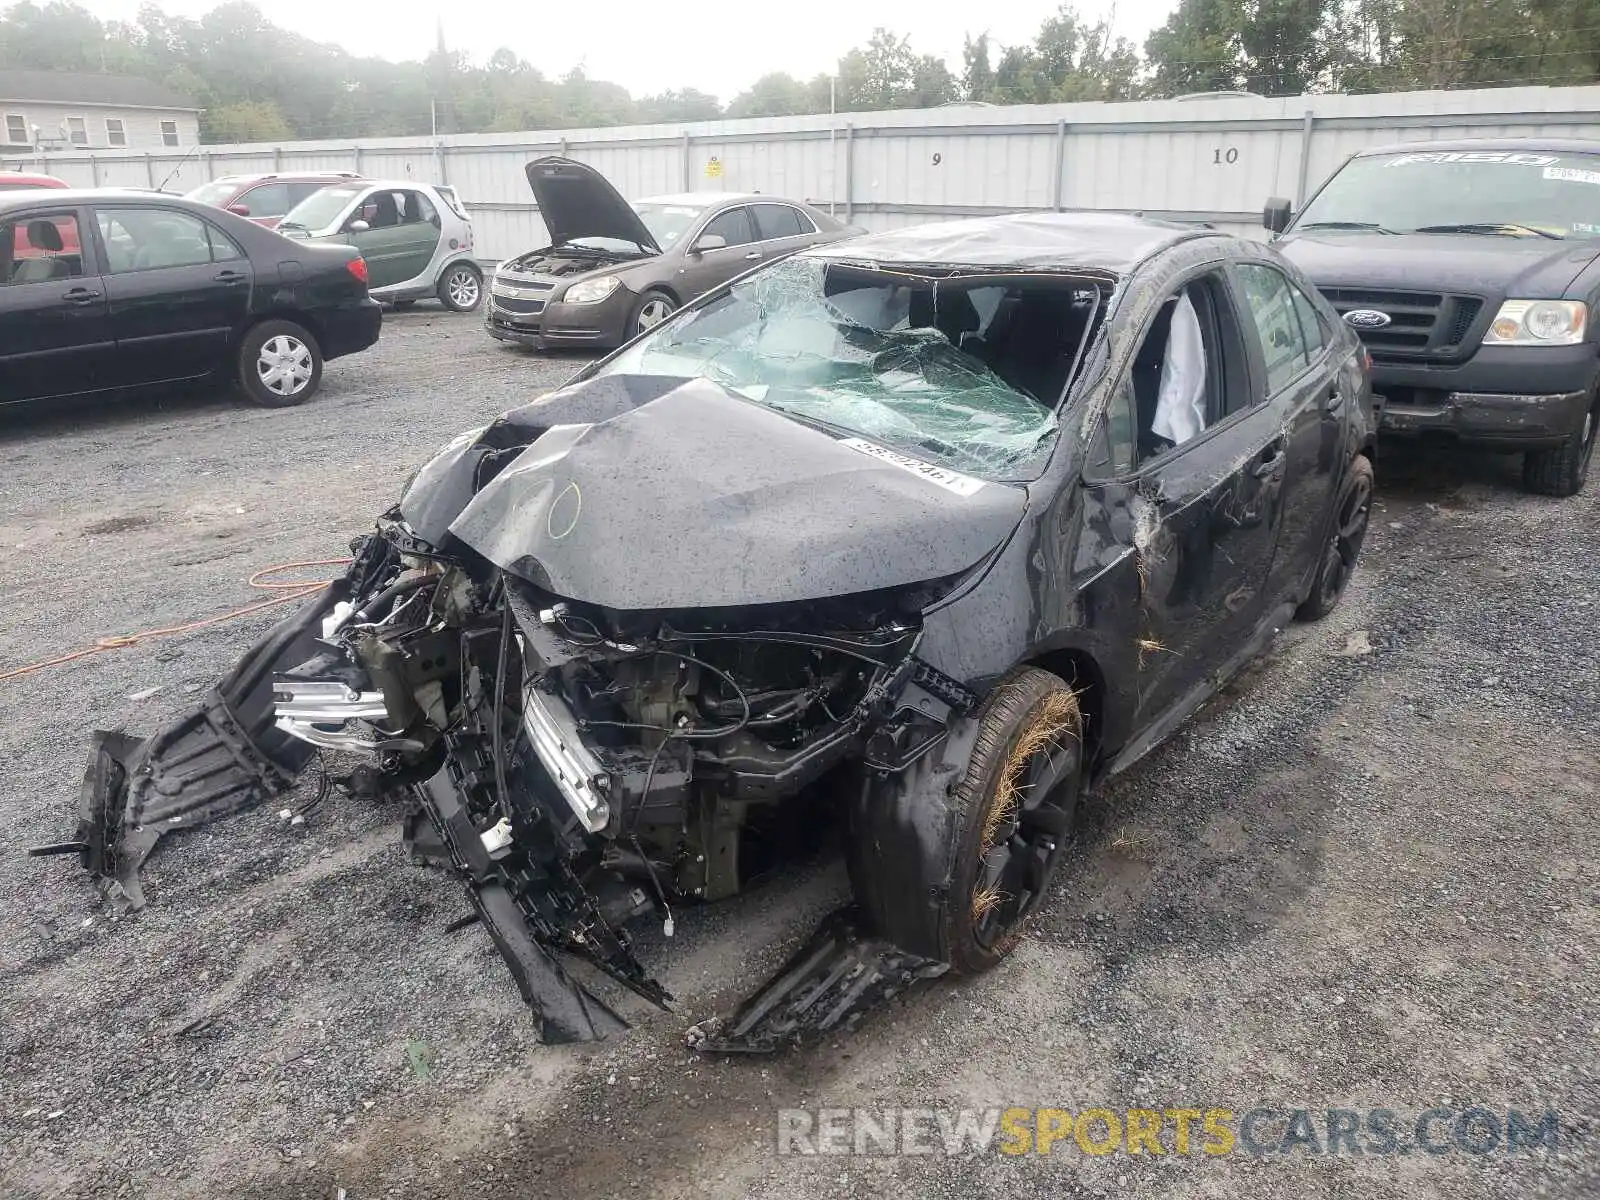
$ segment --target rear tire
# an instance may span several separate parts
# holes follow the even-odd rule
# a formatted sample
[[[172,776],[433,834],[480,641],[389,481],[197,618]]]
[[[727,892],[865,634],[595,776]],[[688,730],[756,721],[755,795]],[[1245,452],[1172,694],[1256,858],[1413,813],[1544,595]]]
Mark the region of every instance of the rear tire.
[[[995,966],[1018,945],[1023,928],[1043,900],[1069,832],[1083,780],[1081,716],[1076,693],[1058,676],[1032,667],[1014,671],[992,692],[976,715],[977,729],[962,780],[949,792],[952,812],[943,845],[923,845],[916,826],[888,795],[872,798],[865,828],[852,830],[850,859],[853,888],[878,933],[909,952],[949,963],[955,974],[973,974]],[[927,882],[949,866],[949,888],[928,887],[926,903],[905,896],[905,862],[921,857],[924,871],[912,873]],[[923,763],[904,772],[904,783],[917,779]],[[881,786],[902,787],[902,781],[891,781]],[[922,762],[938,760],[937,751]]]
[[[1325,548],[1310,594],[1297,610],[1296,615],[1301,621],[1315,621],[1327,616],[1337,607],[1354,572],[1369,524],[1374,478],[1372,462],[1363,455],[1358,455],[1352,461],[1339,495],[1334,529]]]
[[[474,311],[481,303],[483,291],[483,275],[477,268],[470,263],[458,262],[451,265],[440,278],[437,288],[437,295],[442,304],[451,311],[462,313]]]
[[[288,320],[267,320],[250,329],[241,342],[238,359],[239,382],[249,399],[262,407],[279,408],[296,406],[306,401],[319,389],[324,365],[322,353],[314,336],[302,326]]]
[[[1525,453],[1523,477],[1525,490],[1531,493],[1563,498],[1577,495],[1585,485],[1593,457],[1600,418],[1598,405],[1586,414],[1584,425],[1558,447]]]

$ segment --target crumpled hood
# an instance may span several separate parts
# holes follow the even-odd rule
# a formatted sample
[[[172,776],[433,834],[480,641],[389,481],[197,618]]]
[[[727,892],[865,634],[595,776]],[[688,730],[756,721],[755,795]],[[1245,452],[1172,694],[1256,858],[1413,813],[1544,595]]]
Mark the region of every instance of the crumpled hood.
[[[1492,297],[1561,298],[1572,281],[1600,252],[1600,241],[1560,242],[1542,238],[1436,234],[1292,233],[1274,243],[1275,247],[1303,270],[1318,287],[1378,288],[1417,291],[1461,292]]]
[[[450,525],[450,533],[503,569],[560,596],[620,610],[726,607],[791,602],[905,586],[954,574],[979,562],[1015,528],[1027,504],[1024,490],[925,467],[861,440],[841,440],[734,395],[714,383],[696,378],[608,420],[551,427],[469,501]]]
[[[661,253],[661,247],[632,207],[601,174],[585,164],[557,156],[546,156],[526,163],[525,172],[553,246],[558,246],[582,237],[603,237],[632,242],[656,254]]]

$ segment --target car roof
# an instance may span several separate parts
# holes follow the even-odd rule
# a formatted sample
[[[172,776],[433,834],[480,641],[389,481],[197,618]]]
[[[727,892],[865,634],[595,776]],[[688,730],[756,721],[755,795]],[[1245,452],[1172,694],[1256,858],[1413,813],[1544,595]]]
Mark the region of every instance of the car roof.
[[[231,174],[219,176],[209,182],[216,183],[256,183],[273,180],[298,181],[320,180],[357,182],[362,178],[358,173],[333,171],[313,171],[299,172],[285,171],[279,172]]]
[[[802,252],[805,256],[895,263],[1000,268],[1091,269],[1123,274],[1153,255],[1173,245],[1198,238],[1227,236],[1218,231],[1154,220],[1128,214],[1096,212],[1026,212],[905,227],[814,247]]]
[[[209,214],[217,210],[174,193],[132,189],[102,188],[68,188],[13,191],[0,191],[0,210],[43,204],[54,206],[109,202],[147,202],[178,206]]]
[[[758,193],[728,192],[687,192],[681,193],[655,195],[638,198],[634,203],[668,204],[701,207],[708,207],[712,205],[757,199],[763,199],[786,203],[797,203],[778,196],[765,196]]]
[[[1355,157],[1365,157],[1392,153],[1413,152],[1528,151],[1583,153],[1600,153],[1600,141],[1545,137],[1500,137],[1502,138],[1459,139],[1394,143],[1364,149],[1356,153]]]
[[[10,183],[25,183],[39,186],[59,189],[68,187],[65,181],[51,175],[39,173],[0,171],[0,186]]]

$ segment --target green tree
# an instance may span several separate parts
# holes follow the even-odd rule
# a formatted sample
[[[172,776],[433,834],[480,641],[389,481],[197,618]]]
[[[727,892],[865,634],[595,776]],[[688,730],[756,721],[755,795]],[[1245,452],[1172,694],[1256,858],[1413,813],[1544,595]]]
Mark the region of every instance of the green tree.
[[[294,132],[280,109],[272,101],[251,101],[207,109],[202,115],[202,128],[207,141],[221,143],[267,142],[293,140]]]
[[[975,38],[969,35],[964,38],[962,87],[964,98],[973,101],[987,100],[994,86],[994,72],[990,62],[990,36],[984,31]]]
[[[1160,96],[1239,88],[1245,71],[1240,37],[1245,18],[1239,0],[1182,0],[1167,22],[1149,36],[1144,49],[1153,72],[1152,91]]]
[[[720,103],[714,96],[690,88],[679,91],[669,91],[656,95],[643,97],[634,104],[634,120],[647,123],[680,122],[714,120],[723,115]]]

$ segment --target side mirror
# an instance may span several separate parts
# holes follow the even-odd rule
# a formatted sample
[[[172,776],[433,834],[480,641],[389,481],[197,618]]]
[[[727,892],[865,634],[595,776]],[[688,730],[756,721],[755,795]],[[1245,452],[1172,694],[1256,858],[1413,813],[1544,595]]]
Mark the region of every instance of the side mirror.
[[[705,234],[698,239],[694,246],[694,252],[699,253],[709,250],[725,248],[727,244],[726,238],[722,235],[710,234]]]
[[[1289,225],[1292,215],[1292,203],[1286,199],[1276,197],[1268,199],[1264,207],[1262,217],[1263,227],[1276,234],[1283,232]]]
[[[347,227],[347,231],[353,233],[362,233],[370,230],[371,226],[367,221],[358,218],[348,223]]]
[[[250,210],[247,205],[240,203],[235,203],[226,206],[226,211],[242,217],[250,217]]]

